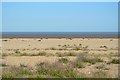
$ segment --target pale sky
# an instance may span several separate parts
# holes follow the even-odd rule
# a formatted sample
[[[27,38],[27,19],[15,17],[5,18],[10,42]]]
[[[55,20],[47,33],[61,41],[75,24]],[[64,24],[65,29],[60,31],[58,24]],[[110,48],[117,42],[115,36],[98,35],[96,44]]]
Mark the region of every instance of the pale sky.
[[[2,4],[2,13],[3,21],[2,19],[3,32],[117,32],[118,28],[118,3],[116,2],[6,2],[8,3],[4,2]]]

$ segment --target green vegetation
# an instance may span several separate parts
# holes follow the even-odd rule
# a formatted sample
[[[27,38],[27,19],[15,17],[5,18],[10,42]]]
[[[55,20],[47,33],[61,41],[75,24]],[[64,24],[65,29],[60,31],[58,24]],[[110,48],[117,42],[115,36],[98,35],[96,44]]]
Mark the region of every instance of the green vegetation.
[[[64,52],[65,56],[76,56],[76,53],[74,52],[66,52],[65,54]]]
[[[88,50],[88,46],[82,46],[82,44],[77,44],[79,45],[73,44],[75,45],[64,44],[66,45],[58,45],[59,48],[53,48],[55,47],[49,48],[50,51],[51,50],[77,50],[75,51],[82,50]],[[44,50],[48,50],[48,49],[46,49]]]
[[[14,78],[12,74],[4,74],[3,73],[2,78]]]
[[[15,53],[20,53],[20,51],[18,50],[16,50]]]
[[[12,53],[12,56],[15,56],[13,55],[18,56],[54,56],[52,53],[40,52],[36,54],[26,53],[20,53],[16,52],[18,53]],[[9,54],[3,53],[2,56],[11,56],[11,54]]]
[[[57,77],[63,77],[63,75],[61,71],[59,70],[54,69],[53,67],[53,69],[49,68],[51,69],[45,68],[40,68],[37,70],[39,75],[47,75]]]
[[[87,54],[88,53],[82,53],[78,56],[77,60],[81,62],[87,62],[93,64],[95,64],[97,62],[103,62],[103,60],[99,58],[96,57],[92,58],[88,57]]]
[[[50,50],[56,50],[56,48],[50,48]]]
[[[83,59],[83,62],[87,62],[93,64],[95,64],[97,62],[103,62],[103,60],[98,58],[95,58],[91,59]]]
[[[45,76],[41,75],[37,76],[36,76],[31,79],[36,80],[41,80],[41,78],[47,78]]]
[[[64,74],[65,76],[70,78],[74,78],[78,77],[78,75],[74,70],[70,69],[71,70],[66,70],[63,72],[63,76]]]
[[[1,66],[4,67],[9,66],[7,64],[3,63],[2,62]]]
[[[64,76],[64,74],[59,70],[54,70],[51,72],[51,76],[53,76],[63,78]]]
[[[102,62],[104,61],[97,57],[93,57],[92,55],[92,59],[90,55],[89,57],[89,59],[87,53],[80,53],[80,55],[78,55],[76,60],[74,61],[70,61],[66,58],[63,57],[58,59],[58,61],[54,63],[42,62],[41,62],[37,64],[36,65],[34,71],[32,68],[28,68],[30,67],[23,64],[19,64],[21,65],[18,67],[11,67],[7,70],[5,71],[7,72],[3,73],[3,77],[5,78],[8,77],[12,78],[15,77],[13,78],[23,77],[32,78],[30,77],[37,78],[51,78],[49,77],[54,78],[79,78],[77,77],[83,78],[88,76],[84,73],[81,73],[80,71],[80,73],[77,71],[81,69],[79,68],[83,68],[87,67],[85,65],[85,63],[89,63],[94,64],[97,62]],[[99,65],[101,66],[96,66],[97,71],[93,72],[91,72],[91,75],[93,75],[93,77],[97,78],[108,77],[108,76],[105,71],[107,69],[104,65]],[[114,59],[113,62],[116,62]],[[102,71],[103,69],[104,71]]]
[[[20,56],[28,56],[30,54],[24,53],[19,53]]]
[[[22,70],[17,74],[20,75],[32,75],[32,73],[28,70],[24,69]]]
[[[71,56],[76,56],[77,54],[78,53],[72,52],[63,52],[65,53],[60,52],[56,52],[56,54],[58,57]]]
[[[27,67],[25,67],[21,66],[23,67],[19,66],[21,67],[9,66],[8,68],[4,68],[4,72],[3,70],[2,77],[5,78],[14,78],[26,76],[29,76],[33,74],[29,68]]]
[[[75,68],[69,68],[70,66],[68,65],[63,65],[61,62],[58,62],[51,64],[43,62],[41,63],[40,63],[36,65],[37,67],[37,73],[40,75],[44,75],[49,76],[62,78],[69,77],[78,77],[77,73],[73,70]],[[64,63],[64,59],[66,62],[66,59],[62,58],[61,59],[60,61],[63,60]],[[69,66],[69,67],[68,67],[68,66]]]
[[[46,56],[46,52],[40,52],[37,54],[30,54],[24,53],[20,53],[20,56]]]
[[[70,61],[66,58],[60,58],[58,61],[62,63],[68,63]]]
[[[36,55],[41,56],[45,56],[46,54],[46,52],[40,52]]]
[[[74,50],[78,50],[76,51],[81,50],[79,49],[81,48],[76,46],[74,49]]]
[[[116,64],[120,64],[120,60],[118,59],[112,59],[111,63]]]
[[[8,54],[4,53],[2,53],[2,56],[8,56]]]
[[[65,55],[65,54],[60,52],[56,52],[56,55],[59,57],[64,57]]]
[[[114,53],[112,52],[108,55],[111,56],[118,57],[119,53],[118,55],[118,52]]]
[[[52,68],[54,69],[50,68],[51,69],[46,68],[39,68],[38,71],[39,75],[46,75],[56,77],[62,78],[67,77],[73,77],[71,78],[76,77],[77,77],[77,73],[75,71],[71,70],[66,70],[62,71],[58,69],[57,69]]]
[[[37,71],[39,75],[46,75],[48,73],[49,69],[43,68],[38,68]]]
[[[108,47],[104,45],[102,46],[100,46],[100,48],[104,48],[107,49]]]

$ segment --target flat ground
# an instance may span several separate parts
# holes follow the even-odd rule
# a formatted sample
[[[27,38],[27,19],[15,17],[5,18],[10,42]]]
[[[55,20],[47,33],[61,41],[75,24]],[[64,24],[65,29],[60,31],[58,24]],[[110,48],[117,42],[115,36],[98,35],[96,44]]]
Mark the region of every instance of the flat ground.
[[[118,39],[108,38],[98,39],[100,38],[72,38],[74,39],[68,38],[63,38],[59,39],[55,38],[51,39],[50,38],[32,39],[16,39],[12,38],[14,39],[3,39],[1,44],[2,46],[2,52],[3,58],[2,56],[3,63],[0,64],[3,66],[3,77],[29,77],[40,77],[38,78],[45,77],[95,77],[99,78],[104,77],[108,77],[113,78],[118,77],[118,64],[120,63],[118,55]],[[11,74],[14,73],[16,74]]]

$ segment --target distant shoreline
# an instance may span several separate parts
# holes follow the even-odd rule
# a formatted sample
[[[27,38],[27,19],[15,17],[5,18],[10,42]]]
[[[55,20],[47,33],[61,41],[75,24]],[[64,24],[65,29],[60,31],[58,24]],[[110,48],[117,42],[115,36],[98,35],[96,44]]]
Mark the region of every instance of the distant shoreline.
[[[116,32],[3,32],[2,34],[2,38],[118,38],[118,33]]]
[[[2,34],[2,38],[118,38],[118,34]]]

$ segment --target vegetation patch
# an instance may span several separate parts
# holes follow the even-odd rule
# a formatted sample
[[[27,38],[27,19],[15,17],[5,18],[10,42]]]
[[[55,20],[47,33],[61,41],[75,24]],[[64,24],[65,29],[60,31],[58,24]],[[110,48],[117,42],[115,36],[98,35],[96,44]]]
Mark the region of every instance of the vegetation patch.
[[[94,78],[107,78],[108,76],[106,72],[102,70],[101,70],[94,72],[93,75]]]
[[[11,74],[2,74],[2,78],[13,78],[15,77]]]
[[[111,63],[116,64],[120,64],[120,60],[118,59],[112,59]]]
[[[1,66],[4,67],[9,66],[5,63],[2,63]]]
[[[82,53],[78,56],[77,61],[83,62],[87,62],[93,64],[95,64],[97,62],[103,62],[103,60],[99,58],[95,57],[94,58],[90,58],[90,56],[88,57],[87,53]]]
[[[76,53],[74,52],[68,52],[63,54],[65,54],[65,56],[76,56]]]
[[[62,63],[68,63],[70,61],[66,58],[60,58],[58,61]]]
[[[45,56],[46,54],[46,52],[40,52],[39,51],[38,56]]]
[[[72,63],[75,69],[76,68],[85,68],[85,67],[82,62],[76,61]]]
[[[4,56],[8,56],[8,54],[6,53],[2,53],[3,58]]]

